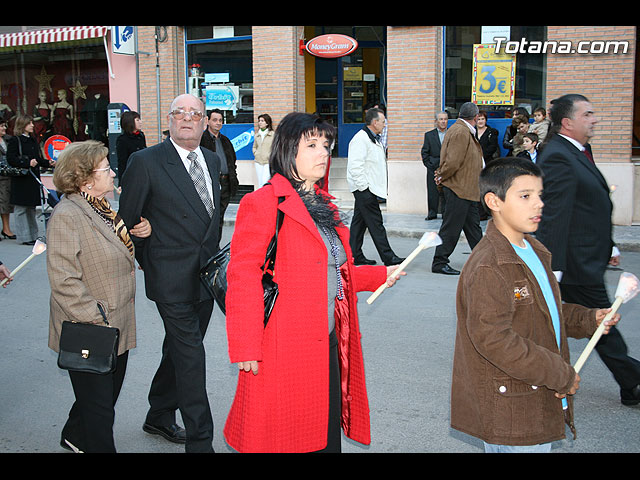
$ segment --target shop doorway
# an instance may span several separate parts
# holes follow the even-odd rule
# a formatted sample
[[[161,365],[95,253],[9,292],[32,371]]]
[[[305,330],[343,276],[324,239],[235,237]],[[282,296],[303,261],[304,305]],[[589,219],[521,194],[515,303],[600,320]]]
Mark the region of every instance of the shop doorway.
[[[386,27],[357,27],[364,30],[337,32],[353,36],[358,42],[358,48],[348,56],[336,58],[323,58],[310,56],[306,64],[307,72],[307,111],[316,113],[337,128],[337,138],[332,155],[339,157],[346,157],[348,153],[348,145],[351,139],[364,125],[364,112],[371,104],[381,104],[386,106],[386,57],[385,43],[380,40]],[[374,35],[376,39],[372,40],[364,34]],[[370,29],[383,29],[377,32]],[[316,33],[325,33],[325,29]]]

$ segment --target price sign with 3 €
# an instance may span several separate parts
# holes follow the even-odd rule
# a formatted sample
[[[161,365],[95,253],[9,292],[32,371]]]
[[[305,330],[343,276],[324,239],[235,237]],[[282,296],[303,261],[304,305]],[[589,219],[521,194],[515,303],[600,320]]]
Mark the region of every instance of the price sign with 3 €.
[[[496,53],[494,44],[474,44],[473,55],[472,101],[478,105],[513,105],[515,94],[515,78],[516,54]]]

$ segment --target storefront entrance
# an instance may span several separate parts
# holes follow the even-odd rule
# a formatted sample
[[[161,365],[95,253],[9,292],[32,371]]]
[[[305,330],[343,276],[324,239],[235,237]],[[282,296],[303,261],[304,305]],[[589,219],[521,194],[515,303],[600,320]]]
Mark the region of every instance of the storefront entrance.
[[[335,58],[322,58],[309,55],[305,63],[306,73],[306,83],[307,111],[316,113],[338,128],[337,141],[334,147],[333,156],[346,157],[348,153],[348,145],[351,139],[364,125],[364,113],[367,108],[376,104],[386,105],[386,83],[385,28],[377,32],[378,27],[306,27],[313,29],[315,35],[330,33],[341,33],[356,39],[359,47],[347,56]]]

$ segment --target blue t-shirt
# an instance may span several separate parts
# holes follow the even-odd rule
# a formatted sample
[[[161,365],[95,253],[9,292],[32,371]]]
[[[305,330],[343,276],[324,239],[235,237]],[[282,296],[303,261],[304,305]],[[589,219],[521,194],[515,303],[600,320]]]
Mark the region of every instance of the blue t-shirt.
[[[553,293],[546,271],[542,263],[529,243],[524,239],[525,247],[523,248],[513,244],[512,245],[515,251],[524,262],[534,275],[539,286],[542,292],[550,313],[558,347],[560,348],[560,320],[558,308]],[[567,408],[566,398],[563,398],[563,408]]]

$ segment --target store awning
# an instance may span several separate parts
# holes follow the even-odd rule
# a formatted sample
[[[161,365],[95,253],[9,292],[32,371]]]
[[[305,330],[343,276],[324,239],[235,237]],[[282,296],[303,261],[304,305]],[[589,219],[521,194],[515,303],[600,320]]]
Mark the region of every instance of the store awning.
[[[39,30],[27,31],[4,34],[0,34],[0,49],[24,47],[54,43],[66,42],[98,38],[106,36],[110,28],[107,26],[71,26],[67,27],[61,27]]]

